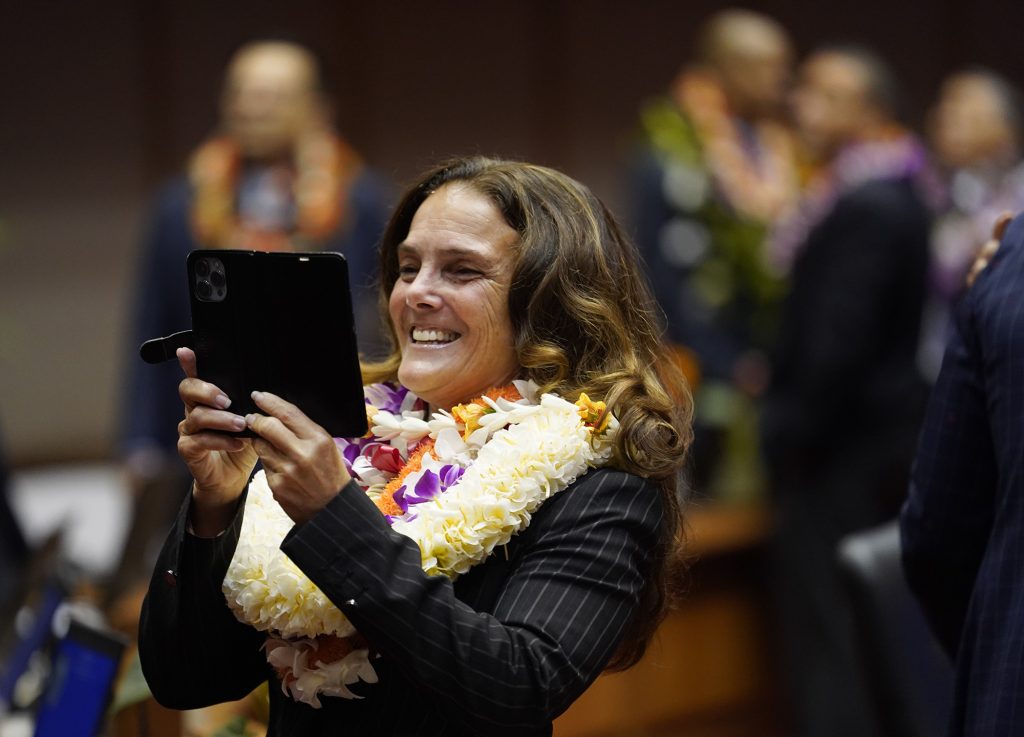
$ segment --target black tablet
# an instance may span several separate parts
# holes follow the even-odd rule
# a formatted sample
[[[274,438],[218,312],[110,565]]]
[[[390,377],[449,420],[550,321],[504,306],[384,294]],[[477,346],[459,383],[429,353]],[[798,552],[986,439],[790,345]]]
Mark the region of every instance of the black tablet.
[[[305,414],[335,437],[354,437],[364,434],[367,428],[347,266],[343,255],[331,252],[266,252],[239,250],[195,250],[187,258],[187,273],[193,330],[144,343],[140,351],[147,362],[173,359],[175,347],[188,346],[196,352],[198,377],[217,385],[233,401],[229,411],[243,415],[258,411],[250,396],[255,390],[272,392],[297,405]],[[238,435],[252,434],[247,429]]]

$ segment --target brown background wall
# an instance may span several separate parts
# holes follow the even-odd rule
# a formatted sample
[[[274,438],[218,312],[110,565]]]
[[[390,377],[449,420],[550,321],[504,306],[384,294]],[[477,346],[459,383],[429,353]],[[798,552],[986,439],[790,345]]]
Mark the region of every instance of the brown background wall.
[[[498,153],[557,166],[590,184],[614,206],[622,202],[621,165],[639,102],[663,89],[686,55],[694,25],[723,3],[565,0],[390,2],[98,0],[94,2],[40,2],[9,4],[0,12],[0,423],[14,463],[109,456],[116,425],[137,245],[149,200],[159,182],[179,169],[188,152],[213,126],[220,72],[231,50],[249,37],[283,33],[319,46],[327,60],[343,131],[371,162],[400,183],[443,155],[470,152]],[[1024,57],[1018,50],[1024,10],[1012,0],[835,0],[828,2],[773,0],[756,5],[790,27],[801,52],[833,39],[872,43],[894,63],[906,82],[911,110],[920,117],[944,73],[964,63],[985,62],[1024,84]]]

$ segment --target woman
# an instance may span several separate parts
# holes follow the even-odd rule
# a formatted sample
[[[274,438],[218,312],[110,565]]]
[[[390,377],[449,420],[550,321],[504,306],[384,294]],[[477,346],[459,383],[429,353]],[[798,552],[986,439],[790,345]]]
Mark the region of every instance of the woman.
[[[178,353],[187,376],[179,389],[186,408],[178,449],[195,478],[193,492],[161,556],[142,615],[140,648],[145,674],[158,701],[183,709],[242,697],[262,681],[271,680],[271,735],[541,735],[603,669],[633,665],[662,615],[681,520],[674,482],[689,442],[689,395],[662,360],[649,298],[632,250],[604,206],[583,186],[554,170],[475,157],[450,163],[431,172],[400,201],[381,245],[382,292],[395,346],[389,360],[364,369],[364,381],[397,383],[366,388],[373,438],[335,442],[297,408],[270,394],[254,395],[262,413],[239,418],[218,389],[197,379],[191,351]],[[246,427],[259,436],[250,442],[211,432]],[[257,459],[265,471],[242,493]]]

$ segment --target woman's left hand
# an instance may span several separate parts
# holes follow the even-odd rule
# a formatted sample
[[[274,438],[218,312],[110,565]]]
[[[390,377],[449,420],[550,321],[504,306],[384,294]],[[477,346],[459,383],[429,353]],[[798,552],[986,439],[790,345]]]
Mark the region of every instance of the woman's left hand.
[[[253,447],[265,468],[267,480],[275,498],[287,514],[298,524],[307,521],[330,501],[350,480],[341,452],[330,435],[294,405],[269,392],[254,392],[252,396],[256,404],[265,414],[251,414],[246,416],[247,426],[260,437],[253,440]]]

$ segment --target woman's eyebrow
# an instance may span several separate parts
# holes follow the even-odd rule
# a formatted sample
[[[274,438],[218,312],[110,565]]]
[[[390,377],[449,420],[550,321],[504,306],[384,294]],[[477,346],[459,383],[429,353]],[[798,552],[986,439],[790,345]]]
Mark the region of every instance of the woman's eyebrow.
[[[446,257],[473,257],[482,258],[487,255],[479,249],[464,246],[452,245],[434,249],[434,251],[440,255]],[[413,244],[404,241],[397,246],[397,252],[401,255],[419,255],[419,248]]]

